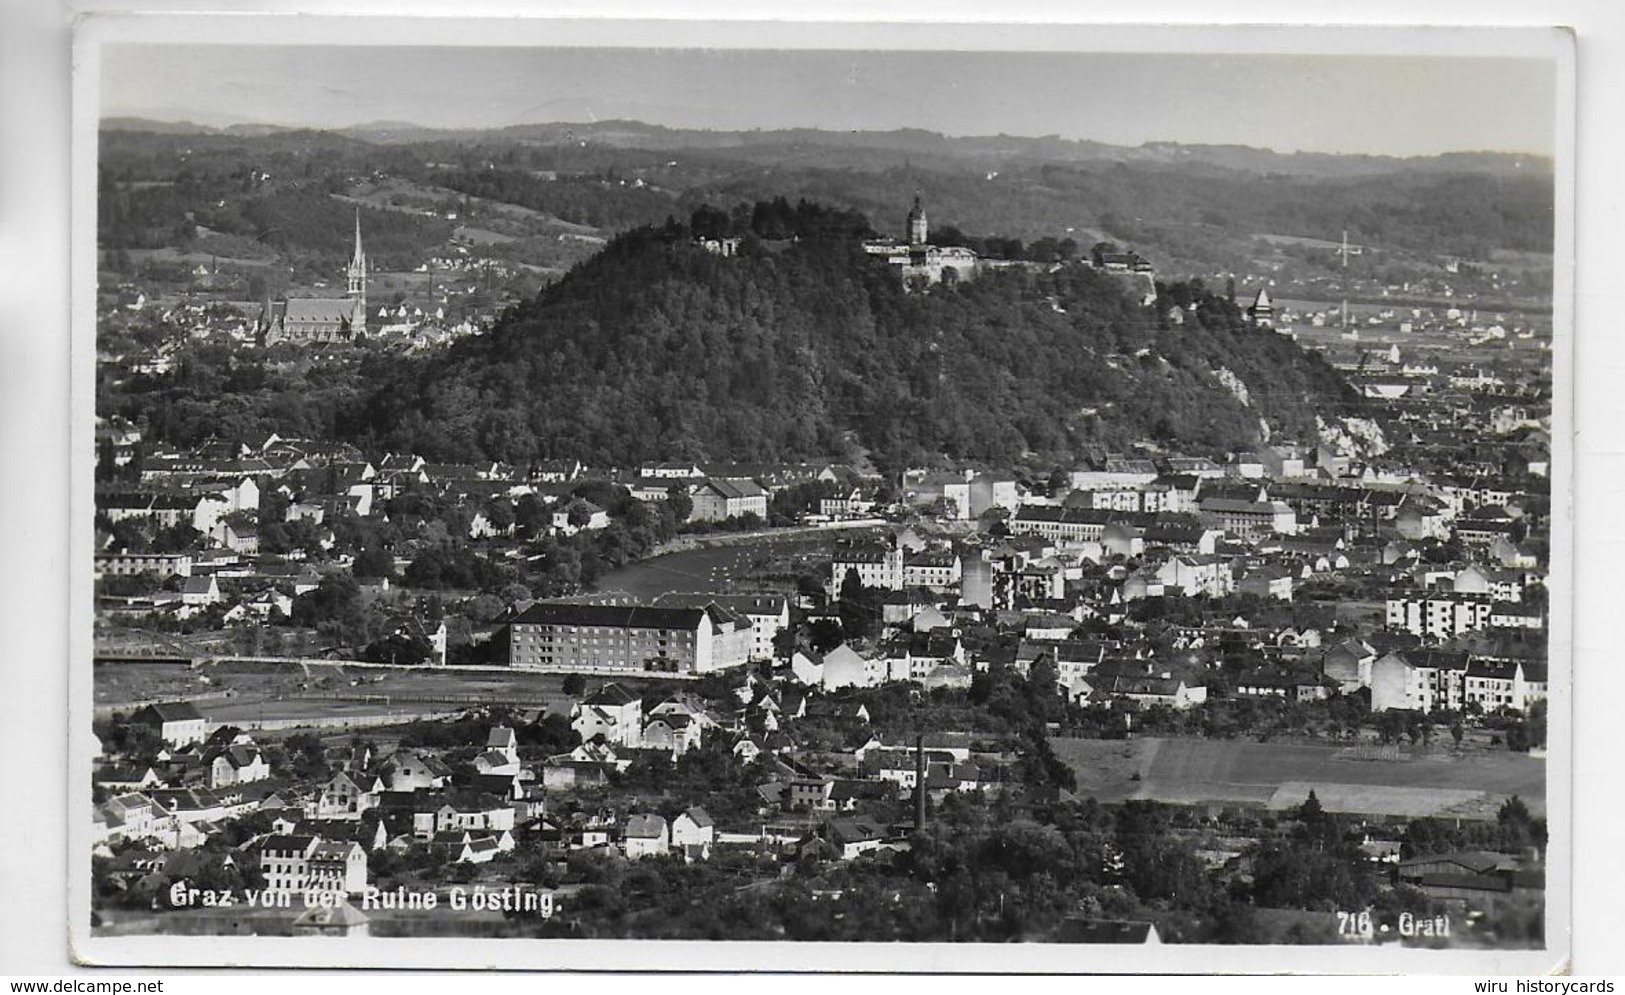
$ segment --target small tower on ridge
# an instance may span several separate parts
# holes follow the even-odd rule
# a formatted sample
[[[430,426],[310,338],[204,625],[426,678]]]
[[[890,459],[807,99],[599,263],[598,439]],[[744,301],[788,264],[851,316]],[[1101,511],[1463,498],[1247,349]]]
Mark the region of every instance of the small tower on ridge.
[[[1247,310],[1248,316],[1258,328],[1273,328],[1274,322],[1274,308],[1266,289],[1261,287],[1253,303]]]

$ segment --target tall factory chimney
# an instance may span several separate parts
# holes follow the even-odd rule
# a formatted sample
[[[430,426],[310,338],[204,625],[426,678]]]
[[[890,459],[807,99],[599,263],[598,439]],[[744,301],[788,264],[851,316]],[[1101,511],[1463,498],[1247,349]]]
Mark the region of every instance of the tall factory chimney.
[[[923,734],[917,734],[915,748],[916,785],[915,792],[915,825],[916,831],[924,830],[926,820],[926,766],[923,745]]]

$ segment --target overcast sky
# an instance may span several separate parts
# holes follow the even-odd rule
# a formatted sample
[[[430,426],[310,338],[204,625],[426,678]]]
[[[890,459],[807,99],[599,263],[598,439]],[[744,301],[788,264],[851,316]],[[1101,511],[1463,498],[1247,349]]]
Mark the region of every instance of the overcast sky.
[[[1240,144],[1277,149],[1407,155],[1474,149],[1552,154],[1556,95],[1555,65],[1551,60],[1458,57],[703,50],[175,45],[118,44],[102,48],[102,114],[191,121],[213,125],[249,122],[335,127],[386,120],[440,127],[482,127],[627,118],[674,127],[720,129],[807,127],[844,130],[926,129],[952,135],[1049,135],[1135,146],[1146,141]]]

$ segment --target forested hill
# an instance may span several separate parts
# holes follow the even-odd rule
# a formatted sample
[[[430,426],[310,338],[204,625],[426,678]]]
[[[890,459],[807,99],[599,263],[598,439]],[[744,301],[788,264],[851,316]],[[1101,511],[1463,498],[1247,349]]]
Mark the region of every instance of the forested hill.
[[[1028,451],[1061,454],[1151,437],[1193,451],[1218,451],[1259,441],[1261,417],[1282,436],[1311,439],[1316,412],[1341,413],[1359,402],[1335,371],[1282,336],[1248,328],[1232,302],[1188,285],[1165,287],[1157,309],[1143,307],[1120,280],[1074,263],[1052,273],[1011,269],[922,293],[907,293],[895,270],[863,253],[858,239],[868,224],[858,215],[803,206],[774,226],[802,236],[797,242],[748,239],[737,257],[708,254],[680,223],[626,232],[533,301],[511,311],[494,331],[428,360],[392,368],[340,432],[361,443],[448,459],[577,457],[599,466],[655,459],[813,459],[868,450],[883,467],[945,456],[1007,462]],[[1158,314],[1186,300],[1197,303],[1182,325],[1170,327]],[[1251,400],[1240,400],[1221,368],[1240,378]]]

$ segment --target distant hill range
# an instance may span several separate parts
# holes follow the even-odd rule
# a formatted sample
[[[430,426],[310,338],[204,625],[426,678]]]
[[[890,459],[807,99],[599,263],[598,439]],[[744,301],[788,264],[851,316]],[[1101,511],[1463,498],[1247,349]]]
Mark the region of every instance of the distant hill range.
[[[935,225],[950,225],[971,236],[1072,238],[1086,246],[1104,238],[1130,244],[1167,272],[1260,274],[1278,272],[1282,248],[1252,244],[1259,234],[1336,240],[1343,231],[1373,251],[1364,258],[1370,273],[1407,255],[1410,272],[1390,272],[1385,282],[1402,283],[1445,258],[1490,260],[1498,250],[1549,253],[1554,231],[1552,162],[1538,157],[1468,152],[1410,159],[1279,152],[1244,147],[1153,143],[1131,148],[1051,137],[949,137],[921,130],[845,133],[814,130],[723,132],[671,129],[632,121],[538,124],[491,130],[437,130],[389,120],[342,130],[282,130],[260,123],[222,129],[115,118],[104,123],[101,157],[105,171],[132,181],[164,182],[188,174],[198,182],[191,190],[126,190],[123,236],[106,243],[143,249],[177,228],[188,211],[207,227],[256,238],[275,228],[279,245],[299,245],[308,235],[282,217],[257,217],[253,200],[305,178],[331,192],[357,177],[374,176],[415,183],[427,195],[505,201],[603,235],[686,216],[702,203],[730,208],[783,196],[860,212],[895,233],[913,196],[922,196]],[[242,184],[244,171],[276,177],[269,187]]]
[[[261,123],[243,123],[222,127],[203,125],[188,121],[157,120],[139,117],[110,117],[102,120],[100,126],[102,130],[117,131],[137,131],[175,135],[214,135],[259,136],[312,129]]]
[[[587,141],[627,148],[747,152],[815,146],[825,150],[847,149],[903,153],[918,156],[1020,161],[1079,162],[1099,161],[1199,165],[1252,172],[1328,177],[1344,177],[1409,171],[1432,172],[1468,172],[1516,175],[1553,170],[1550,158],[1520,154],[1468,151],[1404,158],[1382,156],[1299,152],[1285,153],[1239,145],[1214,145],[1153,142],[1134,147],[1058,137],[982,136],[954,137],[919,129],[844,132],[809,129],[726,131],[675,129],[633,121],[612,120],[599,122],[533,124],[486,130],[441,130],[390,122],[371,123],[340,130],[358,139],[382,142],[411,142],[453,139],[462,141],[501,138],[546,144]]]
[[[845,132],[810,129],[723,131],[671,128],[624,120],[525,124],[496,129],[440,129],[398,121],[379,121],[338,129],[316,129],[255,123],[218,127],[132,117],[103,119],[102,129],[166,134],[255,136],[295,131],[328,130],[377,145],[434,142],[518,142],[537,145],[591,144],[628,149],[725,151],[741,158],[775,160],[803,158],[807,153],[912,156],[993,162],[1110,162],[1196,166],[1255,173],[1329,178],[1412,172],[1508,175],[1551,174],[1554,162],[1545,156],[1467,150],[1431,156],[1406,157],[1308,152],[1284,153],[1246,146],[1151,142],[1132,147],[1052,136],[948,136],[920,129]]]

